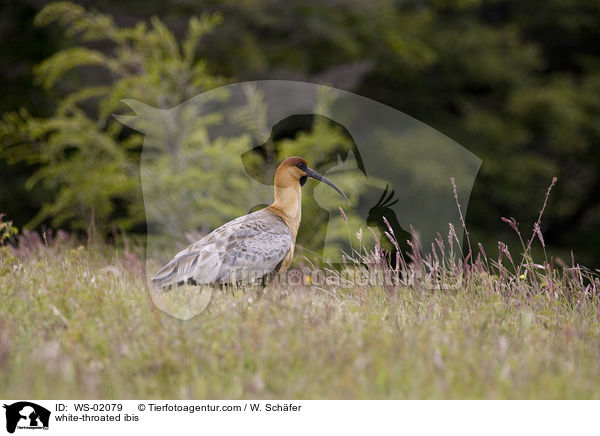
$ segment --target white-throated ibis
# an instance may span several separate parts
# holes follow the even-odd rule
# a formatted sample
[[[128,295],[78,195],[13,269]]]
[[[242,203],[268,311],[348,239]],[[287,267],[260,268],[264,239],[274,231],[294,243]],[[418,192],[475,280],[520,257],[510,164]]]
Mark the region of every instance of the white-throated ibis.
[[[190,284],[231,283],[253,281],[273,273],[286,271],[292,262],[297,234],[301,219],[301,188],[309,177],[326,183],[337,191],[347,200],[346,195],[333,183],[309,167],[304,159],[299,157],[288,157],[279,165],[274,178],[274,202],[268,207],[233,220],[223,225],[179,253],[152,278],[153,285],[160,288],[181,284]]]

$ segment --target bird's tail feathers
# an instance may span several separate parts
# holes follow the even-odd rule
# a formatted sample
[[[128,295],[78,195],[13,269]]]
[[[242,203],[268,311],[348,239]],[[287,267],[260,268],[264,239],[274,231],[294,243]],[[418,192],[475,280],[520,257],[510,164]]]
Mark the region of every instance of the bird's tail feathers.
[[[192,278],[194,268],[198,259],[198,253],[191,252],[182,256],[178,256],[172,260],[157,272],[151,279],[153,285],[158,288],[162,288],[180,283],[185,283]]]

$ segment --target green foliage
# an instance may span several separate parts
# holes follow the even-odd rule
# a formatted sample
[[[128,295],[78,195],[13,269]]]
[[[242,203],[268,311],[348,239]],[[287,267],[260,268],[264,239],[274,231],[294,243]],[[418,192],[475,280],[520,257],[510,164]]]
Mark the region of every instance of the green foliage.
[[[272,1],[261,0],[230,7],[219,3],[228,14],[209,57],[222,69],[239,78],[269,76],[275,71],[282,75],[332,83],[402,110],[446,134],[480,157],[483,161],[469,205],[468,220],[473,231],[490,248],[510,233],[497,216],[519,216],[533,221],[540,207],[533,193],[541,192],[554,175],[559,178],[551,208],[547,212],[544,228],[547,241],[567,258],[570,248],[585,256],[587,261],[598,263],[600,212],[597,201],[600,184],[599,122],[598,75],[600,64],[597,47],[600,42],[600,9],[598,4],[584,0],[561,1],[507,0],[487,2],[479,0],[457,1],[353,1],[340,9],[325,2],[308,2],[301,0]],[[236,46],[246,57],[229,56]],[[368,66],[365,71],[355,66],[363,64]]]
[[[473,233],[490,247],[510,232],[497,216],[517,215],[532,221],[540,208],[535,197],[555,175],[560,179],[542,227],[548,243],[567,259],[572,248],[589,262],[598,262],[600,210],[596,200],[600,191],[598,144],[600,140],[599,70],[600,12],[598,4],[585,0],[504,0],[489,2],[478,0],[423,1],[354,0],[340,7],[332,2],[296,0],[213,1],[208,4],[184,0],[176,4],[152,1],[141,3],[109,0],[102,3],[103,13],[88,12],[82,6],[59,2],[46,6],[35,22],[44,26],[56,22],[67,29],[66,37],[53,26],[32,28],[28,21],[19,27],[15,22],[26,18],[9,15],[0,31],[7,44],[0,50],[4,108],[24,104],[36,118],[50,112],[67,118],[75,105],[101,129],[106,131],[122,97],[133,98],[165,109],[222,82],[217,73],[239,81],[261,78],[290,78],[331,84],[367,96],[410,114],[454,139],[484,160],[466,215]],[[23,195],[24,201],[11,200],[11,216],[20,223],[44,194],[52,204],[59,188],[74,182],[41,180],[28,195],[7,187],[15,170],[22,177],[48,163],[38,159],[39,139],[28,138],[27,120],[14,121],[24,114],[11,113],[2,125],[2,157],[31,163],[4,172],[0,199]],[[141,221],[138,193],[114,203],[107,221]],[[29,86],[28,75],[11,82],[13,71],[29,71],[32,59],[45,58],[54,47],[57,52],[37,68],[39,87]],[[128,158],[138,155],[141,138],[126,131],[115,136]],[[126,15],[141,22],[130,28],[117,27],[110,16]],[[72,208],[86,211],[79,219],[79,226],[91,217],[91,206]],[[216,13],[189,21],[180,19],[208,10]],[[59,100],[52,108],[40,95]],[[15,50],[15,41],[23,41],[23,51]],[[129,204],[138,212],[122,210]],[[79,204],[70,193],[70,204]],[[38,223],[48,211],[29,224]],[[94,209],[107,210],[107,206],[97,205]]]
[[[47,5],[36,17],[36,24],[44,27],[57,20],[68,29],[68,33],[82,42],[109,41],[111,48],[105,54],[82,45],[61,50],[40,64],[36,70],[37,80],[47,88],[73,81],[72,70],[92,66],[108,71],[110,79],[99,85],[78,85],[59,100],[54,114],[48,118],[36,118],[25,110],[5,114],[0,124],[1,156],[11,162],[26,161],[38,168],[26,185],[35,190],[39,183],[52,195],[28,225],[33,227],[50,218],[52,225],[85,229],[93,220],[102,230],[118,224],[126,229],[144,220],[139,191],[139,148],[142,143],[142,135],[125,133],[121,124],[110,115],[118,109],[120,100],[124,98],[138,98],[159,106],[173,105],[219,83],[219,79],[206,72],[205,63],[197,54],[201,38],[221,21],[218,14],[189,19],[187,38],[180,44],[159,19],[152,19],[149,26],[144,23],[128,28],[117,27],[110,16],[91,11],[69,2],[59,2]]]
[[[3,219],[5,215],[0,213],[0,245],[4,245],[6,241],[18,234],[18,229],[12,225],[12,221],[4,221]]]
[[[38,167],[26,184],[30,190],[41,185],[53,195],[28,225],[33,227],[48,219],[54,224],[84,230],[92,222],[103,232],[115,225],[128,229],[145,219],[140,193],[140,179],[144,185],[145,207],[152,226],[157,218],[167,226],[161,229],[171,242],[186,242],[246,212],[243,200],[250,197],[257,188],[236,170],[240,164],[239,157],[253,147],[253,141],[269,133],[265,117],[255,117],[267,109],[260,92],[247,88],[248,105],[236,111],[237,122],[248,132],[236,137],[209,137],[208,128],[223,122],[224,114],[217,112],[199,115],[192,107],[182,106],[172,124],[150,107],[170,108],[222,83],[222,79],[209,73],[206,62],[200,54],[202,36],[212,31],[222,21],[219,13],[189,19],[186,37],[180,42],[157,17],[128,29],[116,26],[111,17],[68,2],[48,4],[36,17],[36,25],[45,26],[57,21],[81,44],[97,41],[109,42],[111,49],[101,51],[82,45],[63,49],[42,62],[36,69],[37,81],[46,88],[62,87],[62,82],[71,83],[73,69],[93,68],[107,71],[109,78],[102,83],[76,83],[72,90],[59,99],[54,114],[48,118],[36,118],[24,110],[6,114],[0,126],[0,136],[4,145],[2,155],[10,162],[25,161]],[[351,141],[328,123],[320,122],[304,135],[275,146],[274,163],[293,153],[309,156],[313,165],[325,161],[335,150],[351,148]],[[120,110],[120,103],[124,98],[133,109],[146,114],[145,125],[135,128],[145,132],[143,171],[139,171],[140,151],[143,139],[140,134],[127,131],[110,115]],[[303,237],[303,243],[310,247],[323,237],[327,218],[313,213],[319,207],[305,195],[307,204],[304,226],[314,230]],[[337,182],[350,188],[350,179],[343,175]],[[272,180],[268,180],[265,187],[272,199]],[[227,100],[224,92],[219,98]]]

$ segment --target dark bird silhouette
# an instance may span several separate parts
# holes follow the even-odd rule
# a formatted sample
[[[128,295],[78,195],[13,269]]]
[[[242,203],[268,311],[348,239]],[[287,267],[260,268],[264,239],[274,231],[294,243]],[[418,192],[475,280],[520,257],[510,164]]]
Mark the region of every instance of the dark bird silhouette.
[[[389,184],[386,184],[386,186],[376,205],[370,209],[367,219],[367,225],[370,227],[376,227],[380,230],[382,235],[387,231],[389,234],[389,229],[384,220],[385,217],[393,231],[394,236],[399,245],[402,252],[406,253],[409,248],[408,242],[407,241],[411,239],[411,234],[403,229],[400,225],[395,212],[391,207],[399,201],[399,199],[393,200],[396,191],[392,190],[388,196]],[[385,245],[390,245],[386,243]]]

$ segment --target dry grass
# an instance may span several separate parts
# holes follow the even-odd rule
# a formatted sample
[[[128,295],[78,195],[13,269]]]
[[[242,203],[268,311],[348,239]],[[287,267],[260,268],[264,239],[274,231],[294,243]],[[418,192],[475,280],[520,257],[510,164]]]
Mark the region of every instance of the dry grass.
[[[600,398],[600,283],[596,275],[572,261],[570,266],[555,266],[552,259],[536,264],[530,253],[534,237],[544,241],[539,228],[541,213],[530,240],[523,241],[523,255],[517,259],[500,242],[498,258],[492,260],[481,248],[460,250],[453,229],[425,256],[416,247],[409,260],[394,252],[389,263],[378,246],[368,252],[354,252],[349,257],[349,270],[376,270],[394,283],[383,286],[342,285],[321,287],[272,285],[265,288],[217,290],[204,314],[184,322],[160,312],[149,302],[139,250],[114,249],[100,243],[84,249],[62,232],[53,238],[32,233],[21,236],[16,247],[0,246],[0,396],[7,398],[299,398],[306,399],[329,398]],[[514,219],[505,219],[508,224],[522,237]],[[459,287],[445,289],[443,285],[459,282]]]
[[[430,290],[417,283],[411,286],[338,288],[332,289],[270,287],[260,290],[216,292],[206,312],[186,323],[155,311],[149,302],[138,258],[129,252],[110,256],[110,249],[75,247],[68,239],[50,243],[22,243],[19,251],[3,246],[0,257],[0,396],[16,398],[450,398],[600,398],[600,322],[596,297],[571,283],[542,287],[497,277],[476,269],[458,290]]]

